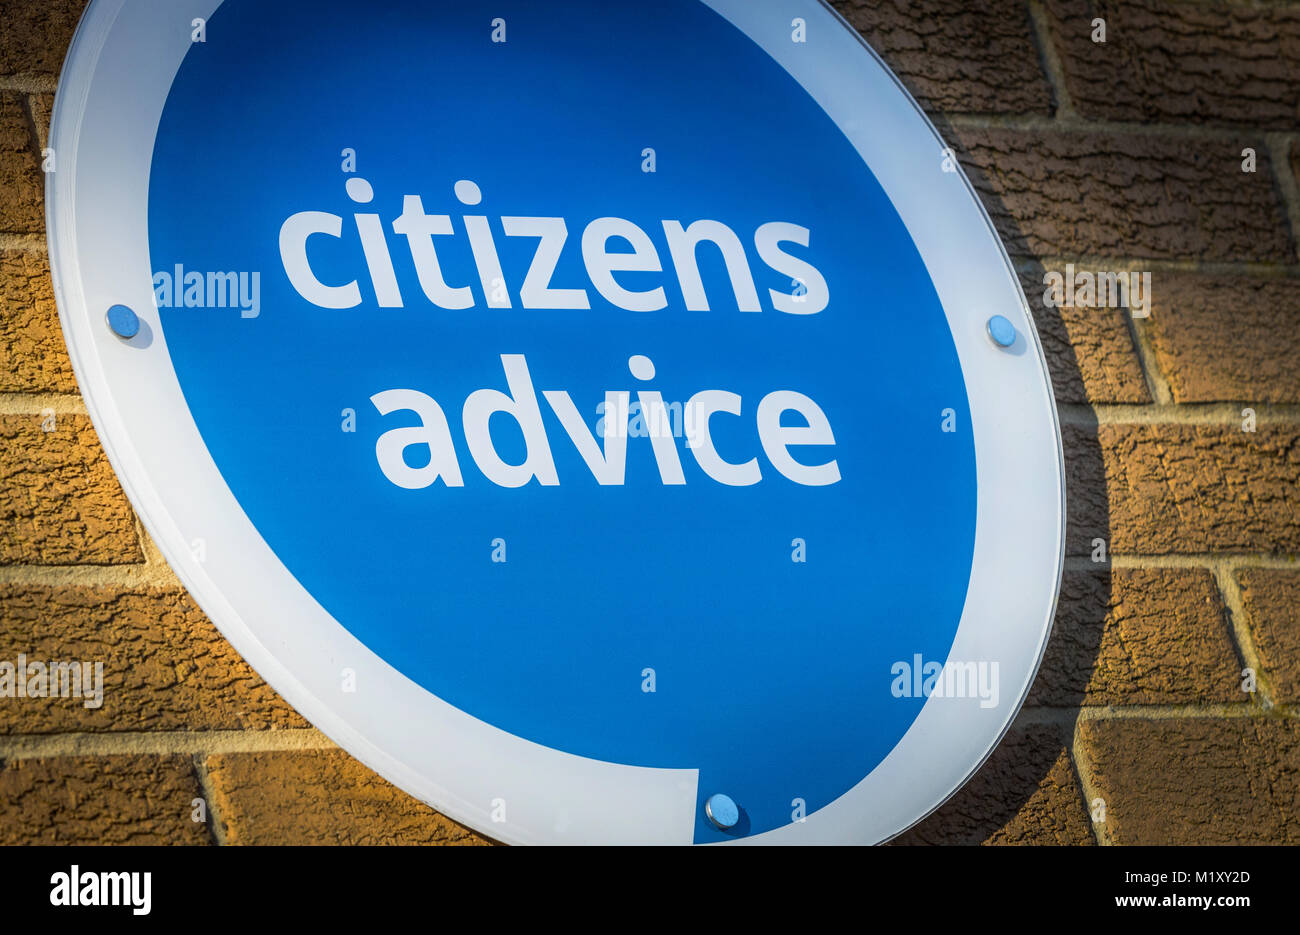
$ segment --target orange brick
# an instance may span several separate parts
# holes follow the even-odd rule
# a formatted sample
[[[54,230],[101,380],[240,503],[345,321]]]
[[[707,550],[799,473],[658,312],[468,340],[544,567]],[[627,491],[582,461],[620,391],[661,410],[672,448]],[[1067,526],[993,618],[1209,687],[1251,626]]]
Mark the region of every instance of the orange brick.
[[[217,810],[225,827],[227,844],[358,845],[425,844],[486,844],[491,842],[408,796],[341,751],[224,754],[208,758],[207,765]]]
[[[1158,554],[1250,551],[1276,553],[1300,551],[1300,426],[1267,425],[1250,434],[1230,426],[1110,424],[1094,428],[1066,424],[1062,430],[1066,456],[1069,521],[1067,547],[1070,554],[1090,554],[1094,537],[1106,539],[1111,554]]]
[[[1159,274],[1158,288],[1154,285],[1150,331],[1156,358],[1177,403],[1241,401],[1245,403],[1300,403],[1300,285],[1293,279],[1226,277],[1192,274]]]
[[[1275,702],[1300,705],[1300,570],[1249,568],[1237,572],[1254,644]]]
[[[136,533],[133,514],[87,416],[60,415],[55,418],[53,431],[44,431],[41,416],[0,416],[0,564],[124,564],[144,560]]]
[[[158,844],[206,845],[211,840],[207,824],[193,821],[194,799],[202,796],[190,757],[136,755],[97,757],[61,757],[7,761],[0,770],[0,845],[64,844],[91,845]]]
[[[1066,707],[1082,705],[1162,705],[1249,701],[1241,689],[1241,671],[1226,614],[1210,571],[1199,569],[1119,569],[1112,571],[1067,572],[1063,579],[1054,631],[1027,704]]]
[[[1296,822],[1295,807],[1300,798],[1300,721],[1278,718],[1240,717],[1142,720],[1134,718],[1083,720],[1077,729],[1096,793],[1106,802],[1106,830],[1111,841],[1121,844],[1151,845],[1254,844],[1300,844],[1300,822]]]
[[[1185,3],[1167,0],[1047,0],[1051,33],[1061,61],[1070,97],[1076,110],[1090,117],[1113,120],[1231,124],[1287,130],[1300,128],[1300,13],[1294,7],[1223,2]],[[1094,18],[1105,18],[1106,43],[1092,41]]]
[[[28,75],[54,79],[58,75],[67,49],[87,0],[0,0],[0,23],[4,27],[0,32],[0,75]]]
[[[1016,0],[986,0],[977,6],[958,0],[836,0],[834,6],[882,57],[928,111],[1048,113],[1052,110],[1052,92],[1039,66],[1027,7]],[[809,36],[811,48],[816,38]]]
[[[1134,345],[1129,333],[1126,313],[1121,309],[1045,306],[1043,275],[1042,271],[1036,275],[1021,274],[1021,284],[1032,312],[1050,372],[1057,403],[1148,403],[1150,398]]]
[[[1266,150],[1259,150],[1257,173],[1241,173],[1240,141],[1209,140],[1191,144],[1185,137],[1091,131],[1066,132],[1041,130],[959,128],[952,144],[966,150],[962,160],[1011,254],[1045,257],[1109,256],[1142,258],[1295,262],[1294,246]]]
[[[54,95],[38,93],[27,95],[27,102],[33,121],[37,137],[39,148],[43,150],[48,144],[49,131],[51,122],[54,99]]]
[[[0,368],[0,392],[76,392],[77,386],[67,353],[54,299],[48,262],[44,255],[17,251],[0,251],[0,352],[3,356],[3,364]]]
[[[44,181],[36,142],[29,126],[29,121],[21,95],[14,92],[0,91],[0,192],[5,193],[0,199],[0,232],[37,233],[44,231]]]
[[[6,715],[0,721],[0,733],[54,733],[76,731],[301,728],[310,726],[253,672],[216,630],[185,592],[156,590],[133,592],[111,588],[15,586],[0,587],[0,658],[15,662],[17,653],[24,652],[29,660],[103,662],[103,707],[89,709],[77,698],[0,699]]]

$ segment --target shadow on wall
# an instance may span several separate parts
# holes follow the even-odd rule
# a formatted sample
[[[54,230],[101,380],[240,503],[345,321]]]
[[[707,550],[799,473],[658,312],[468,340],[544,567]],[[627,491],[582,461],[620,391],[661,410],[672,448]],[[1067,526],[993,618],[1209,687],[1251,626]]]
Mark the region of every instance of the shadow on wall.
[[[970,780],[937,811],[890,842],[899,845],[936,844],[1095,844],[1089,810],[1070,750],[1075,724],[1100,652],[1103,631],[1111,603],[1110,530],[1105,468],[1095,419],[1082,422],[1061,425],[1067,493],[1066,570],[1064,574],[1052,633],[1039,671],[1024,708],[995,751]],[[1085,403],[1083,376],[1060,309],[1042,303],[1044,266],[1039,262],[1022,256],[1016,266],[1047,358],[1057,404]],[[982,171],[965,158],[959,136],[944,116],[929,114],[945,143],[952,147],[1006,245],[1026,244],[1023,234]],[[1069,558],[1092,556],[1097,539],[1105,542],[1106,560],[1086,570],[1069,570]]]

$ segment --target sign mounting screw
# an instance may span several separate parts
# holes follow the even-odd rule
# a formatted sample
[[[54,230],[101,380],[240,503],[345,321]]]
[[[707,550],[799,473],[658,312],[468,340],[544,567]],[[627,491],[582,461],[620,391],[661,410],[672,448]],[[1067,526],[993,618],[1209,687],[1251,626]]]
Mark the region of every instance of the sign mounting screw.
[[[1014,344],[1017,336],[1015,327],[1008,319],[1000,315],[994,315],[988,319],[986,327],[988,334],[995,344],[1003,348],[1009,348]]]
[[[739,809],[734,800],[725,794],[718,793],[709,797],[705,804],[705,812],[710,821],[719,829],[726,830],[733,828],[739,822]]]
[[[119,304],[110,307],[107,312],[106,319],[110,329],[120,338],[128,340],[136,336],[140,329],[140,322],[138,317],[130,307]]]

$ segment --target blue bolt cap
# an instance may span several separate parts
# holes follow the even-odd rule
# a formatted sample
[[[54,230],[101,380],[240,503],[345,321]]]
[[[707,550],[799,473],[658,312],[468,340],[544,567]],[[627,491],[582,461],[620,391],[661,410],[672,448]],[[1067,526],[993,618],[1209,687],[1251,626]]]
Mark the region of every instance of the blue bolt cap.
[[[138,317],[131,308],[119,304],[109,308],[106,317],[110,329],[120,338],[127,339],[135,337],[140,329],[140,322]]]
[[[719,793],[709,797],[705,804],[706,815],[713,824],[720,829],[726,830],[735,826],[739,820],[739,809],[733,799],[726,795]]]
[[[1011,347],[1016,341],[1016,331],[1014,325],[1006,318],[1000,315],[994,315],[987,321],[987,331],[992,340],[999,346],[1005,348]]]

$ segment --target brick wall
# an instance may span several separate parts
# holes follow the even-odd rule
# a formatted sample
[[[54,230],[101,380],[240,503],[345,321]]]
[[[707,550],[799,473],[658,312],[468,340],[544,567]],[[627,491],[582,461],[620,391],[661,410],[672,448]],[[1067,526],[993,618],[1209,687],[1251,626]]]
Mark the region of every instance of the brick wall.
[[[1048,356],[1062,419],[1069,491],[1068,557],[1055,631],[1028,704],[996,754],[957,796],[901,840],[906,843],[1300,843],[1300,479],[1300,2],[1262,5],[1248,0],[874,0],[839,0],[837,6],[917,96],[969,172],[1022,276]],[[184,592],[126,502],[88,421],[64,348],[47,271],[40,162],[58,70],[82,5],[78,0],[0,0],[0,625],[0,655],[104,660],[104,707],[90,710],[68,700],[6,705],[0,721],[0,842],[321,843],[482,843],[483,839],[412,800],[346,756],[296,714],[243,663]],[[1072,262],[1080,269],[1151,271],[1153,314],[1044,305],[1043,274]],[[1094,19],[1105,19],[1106,43],[1093,42]],[[1255,150],[1256,172],[1242,171],[1244,148]],[[1244,668],[1258,674],[1254,693],[1242,690]],[[1243,431],[1244,408],[1255,410],[1256,431]],[[1106,561],[1093,561],[1095,539],[1105,540]],[[209,820],[190,820],[199,798]]]

